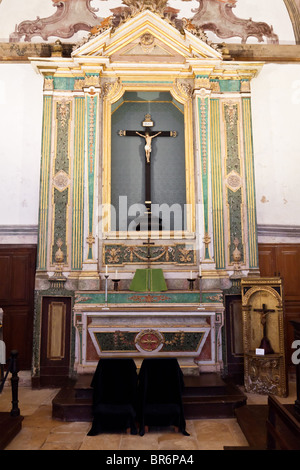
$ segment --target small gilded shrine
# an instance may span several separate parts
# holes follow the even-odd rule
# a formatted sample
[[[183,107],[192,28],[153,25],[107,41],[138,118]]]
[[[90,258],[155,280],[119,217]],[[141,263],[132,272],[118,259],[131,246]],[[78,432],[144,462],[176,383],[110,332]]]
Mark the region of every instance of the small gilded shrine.
[[[286,368],[284,305],[283,304],[283,290],[282,279],[278,278],[269,278],[253,279],[242,279],[242,304],[243,316],[244,358],[245,390],[251,392],[265,394],[272,394],[284,397],[288,395],[287,375]]]
[[[88,38],[76,46],[70,57],[63,56],[61,44],[56,43],[51,57],[31,58],[32,65],[44,76],[44,108],[43,112],[38,257],[36,280],[35,349],[34,372],[37,376],[69,354],[68,371],[84,371],[94,368],[100,356],[127,355],[139,358],[149,355],[176,356],[184,363],[202,370],[220,370],[222,363],[222,328],[224,321],[224,290],[231,288],[236,278],[258,274],[258,263],[251,113],[251,82],[263,64],[231,61],[224,48],[210,43],[202,30],[188,21],[175,22],[164,13],[165,2],[152,2],[136,10],[130,9],[124,17],[109,17],[92,30]],[[131,290],[132,281],[138,269],[160,270],[167,289],[154,290],[145,286],[144,291]],[[63,304],[64,298],[71,298],[70,319]],[[141,225],[146,217],[155,219],[157,226]],[[43,341],[54,346],[53,355],[43,347]],[[66,342],[66,321],[72,325]],[[43,311],[46,298],[48,311]]]

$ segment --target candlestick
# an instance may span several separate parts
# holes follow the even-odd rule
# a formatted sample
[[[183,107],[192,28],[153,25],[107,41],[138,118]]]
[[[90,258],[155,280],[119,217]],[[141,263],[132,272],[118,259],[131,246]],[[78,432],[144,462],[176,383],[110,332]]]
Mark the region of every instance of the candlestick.
[[[106,271],[105,272],[107,276],[108,273],[108,266],[106,264]]]
[[[198,306],[197,310],[205,310],[205,308],[202,304],[202,279],[201,272],[201,268],[199,265],[199,275],[198,273],[199,281],[199,308]]]
[[[104,275],[105,279],[105,305],[106,306],[102,307],[102,310],[109,310],[108,303],[108,278],[109,278],[108,274],[106,274]],[[106,267],[107,269],[107,266]]]
[[[112,280],[114,284],[114,291],[118,291],[118,284],[120,281],[120,279],[114,279]]]

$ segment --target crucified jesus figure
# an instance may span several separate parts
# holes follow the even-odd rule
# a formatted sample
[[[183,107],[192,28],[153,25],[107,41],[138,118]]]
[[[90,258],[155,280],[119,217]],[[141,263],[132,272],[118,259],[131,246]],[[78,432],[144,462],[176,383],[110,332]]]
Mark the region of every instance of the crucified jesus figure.
[[[162,133],[160,132],[159,132],[151,137],[148,131],[146,131],[145,135],[141,134],[140,133],[136,131],[136,134],[144,138],[145,140],[145,148],[144,146],[147,163],[150,163],[150,160],[152,148],[151,143],[152,145],[152,139]]]

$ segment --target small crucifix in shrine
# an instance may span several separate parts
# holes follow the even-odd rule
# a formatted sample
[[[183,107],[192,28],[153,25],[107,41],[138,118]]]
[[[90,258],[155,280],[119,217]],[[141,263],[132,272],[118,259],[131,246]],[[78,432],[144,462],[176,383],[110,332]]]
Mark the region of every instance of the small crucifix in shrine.
[[[254,311],[259,312],[261,315],[261,323],[263,326],[263,337],[260,345],[259,348],[265,350],[265,354],[274,354],[274,351],[267,336],[267,318],[269,313],[274,312],[275,312],[275,310],[269,309],[267,309],[267,305],[263,304],[261,309],[254,309]]]
[[[150,130],[154,125],[150,114],[146,114],[144,120],[142,124],[145,129],[144,132],[137,131],[133,130],[121,130],[117,133],[122,137],[127,136],[138,136],[145,139],[145,148],[144,146],[146,160],[145,165],[145,202],[146,210],[145,217],[146,224],[143,225],[149,231],[153,226],[153,219],[151,216],[151,203],[152,205],[151,196],[151,162],[152,144],[152,140],[157,137],[177,137],[177,131],[159,131],[155,132]],[[158,230],[163,230],[160,219],[157,225]],[[137,227],[137,231],[141,228]]]

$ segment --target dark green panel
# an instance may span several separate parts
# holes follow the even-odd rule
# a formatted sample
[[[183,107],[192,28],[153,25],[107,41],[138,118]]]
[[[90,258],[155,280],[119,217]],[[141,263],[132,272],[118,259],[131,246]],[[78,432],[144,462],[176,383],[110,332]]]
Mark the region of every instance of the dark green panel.
[[[66,244],[66,228],[67,212],[69,196],[69,188],[61,192],[54,188],[54,228],[53,241],[52,258],[52,262],[55,263],[55,254],[58,249],[57,242],[59,239],[62,242],[61,249],[65,257],[64,261],[66,262],[67,245]]]
[[[183,214],[186,200],[185,167],[184,122],[182,106],[177,103],[168,92],[153,92],[145,93],[127,92],[118,103],[112,115],[112,150],[111,173],[112,192],[111,197],[112,204],[116,209],[117,221],[116,230],[127,230],[128,225],[134,218],[135,210],[132,216],[127,219],[127,209],[134,204],[145,204],[145,140],[138,136],[122,137],[118,135],[118,130],[134,130],[143,131],[142,123],[146,114],[150,113],[154,122],[153,131],[177,131],[177,137],[158,137],[152,140],[151,167],[151,199],[153,204],[161,205],[166,204],[165,209],[174,205],[172,209],[178,209],[178,212]],[[127,205],[119,206],[119,196],[127,196]],[[123,223],[119,224],[120,216],[124,217]],[[171,230],[175,227],[171,225]]]

